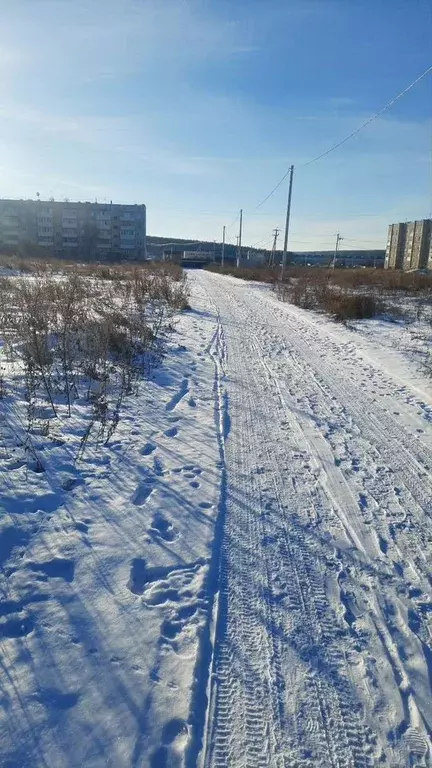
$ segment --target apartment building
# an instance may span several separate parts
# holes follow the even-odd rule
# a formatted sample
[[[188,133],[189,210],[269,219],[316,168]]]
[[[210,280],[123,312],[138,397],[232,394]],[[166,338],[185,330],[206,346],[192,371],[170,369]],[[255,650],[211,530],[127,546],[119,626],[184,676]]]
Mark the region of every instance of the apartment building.
[[[63,201],[65,202],[35,200],[14,200],[2,199],[0,203],[0,251],[27,254],[42,252],[61,258],[76,258],[96,260],[114,259],[144,259],[146,254],[146,206]]]
[[[405,271],[428,268],[432,270],[432,219],[421,220],[403,223],[397,223],[389,226],[387,246],[385,260],[385,268],[394,269],[400,269]]]

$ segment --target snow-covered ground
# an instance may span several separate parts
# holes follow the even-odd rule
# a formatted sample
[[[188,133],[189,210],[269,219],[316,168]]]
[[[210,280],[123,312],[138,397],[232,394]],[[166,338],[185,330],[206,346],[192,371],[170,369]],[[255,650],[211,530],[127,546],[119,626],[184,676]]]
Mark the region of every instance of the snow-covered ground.
[[[125,416],[109,446],[86,452],[79,466],[69,464],[65,446],[40,441],[49,459],[44,474],[31,470],[20,453],[21,430],[1,402],[0,625],[1,678],[0,765],[10,768],[104,766],[236,768],[363,768],[431,765],[432,705],[432,385],[423,368],[428,352],[428,328],[369,321],[344,328],[318,315],[279,302],[268,288],[205,272],[190,273],[192,312],[180,316],[163,364],[137,397],[127,398]]]
[[[215,365],[209,352],[217,323],[207,309],[207,296],[195,290],[193,312],[178,317],[165,359],[152,380],[141,384],[139,396],[127,398],[122,419],[108,447],[87,448],[81,461],[74,465],[69,447],[79,441],[70,431],[66,443],[45,436],[33,441],[47,471],[34,472],[23,451],[24,434],[18,419],[19,409],[10,410],[8,398],[0,402],[0,563],[1,567],[0,640],[1,663],[0,696],[0,765],[9,768],[108,766],[118,767],[175,764],[189,739],[191,711],[197,711],[205,693],[195,681],[195,667],[209,643],[207,619],[211,555],[221,479],[220,455],[214,412]]]
[[[318,315],[279,303],[268,289],[213,275],[199,276],[218,310],[224,340],[227,400],[230,430],[224,446],[227,471],[226,518],[222,549],[220,592],[205,766],[389,766],[430,765],[431,757],[432,698],[431,693],[432,659],[431,627],[432,509],[432,388],[413,360],[410,370],[408,355],[381,343],[382,323],[370,324],[367,331],[345,329]],[[405,330],[394,325],[394,339]]]

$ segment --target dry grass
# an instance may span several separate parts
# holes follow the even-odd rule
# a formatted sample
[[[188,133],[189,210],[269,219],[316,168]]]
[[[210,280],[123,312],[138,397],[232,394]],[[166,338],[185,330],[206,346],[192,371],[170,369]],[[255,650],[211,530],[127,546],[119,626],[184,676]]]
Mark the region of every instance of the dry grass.
[[[407,273],[395,270],[361,269],[312,270],[302,270],[304,275],[311,272],[320,273],[320,280],[345,289],[359,289],[370,288],[386,293],[399,291],[407,293],[414,293],[432,291],[432,276],[417,272]]]
[[[233,265],[227,265],[222,267],[221,265],[212,264],[206,267],[206,270],[225,275],[231,275],[241,279],[259,282],[275,283],[279,279],[280,269],[265,266],[261,267],[242,267],[238,268]]]
[[[350,319],[361,319],[373,317],[382,309],[380,302],[372,292],[355,292],[333,285],[328,281],[314,281],[300,277],[287,282],[277,284],[276,289],[279,298],[284,301],[289,301],[297,306],[304,308],[323,311],[332,316],[335,320],[344,322]]]
[[[362,269],[342,270],[303,269],[293,274],[289,271],[283,283],[278,282],[276,289],[280,298],[305,308],[325,311],[338,321],[346,321],[352,319],[370,318],[382,313],[405,315],[401,300],[406,299],[417,318],[422,314],[427,306],[432,304],[432,278],[425,274]]]
[[[371,287],[387,292],[399,291],[413,293],[428,291],[432,291],[432,275],[415,272],[407,273],[394,270],[368,269],[334,269],[299,267],[288,267],[285,271],[284,282],[290,283],[292,279],[303,279],[314,284],[323,284],[327,283],[347,289],[355,289]],[[211,265],[206,269],[222,274],[227,274],[247,280],[271,283],[280,282],[280,268],[260,267],[244,267],[238,269],[234,266]]]
[[[119,423],[124,398],[134,391],[159,358],[175,312],[188,306],[188,293],[185,274],[179,269],[128,266],[124,268],[93,265],[63,267],[59,273],[50,263],[46,268],[33,270],[31,274],[0,278],[0,329],[5,344],[3,358],[23,372],[24,394],[27,405],[28,434],[41,429],[37,416],[41,402],[49,406],[48,428],[52,420],[71,417],[76,403],[88,402],[91,412],[81,443],[82,451],[92,433],[98,442],[107,442]],[[3,370],[1,371],[1,390],[4,396]]]
[[[391,270],[359,269],[331,269],[296,267],[290,267],[286,269],[283,282],[280,281],[280,268],[272,269],[268,267],[238,269],[234,266],[221,267],[212,265],[211,271],[235,276],[247,280],[265,282],[272,284],[280,299],[304,308],[324,311],[340,322],[355,319],[370,318],[382,312],[386,312],[403,316],[405,311],[400,302],[405,298],[410,301],[412,313],[417,319],[428,314],[427,308],[432,306],[432,276],[420,273],[407,273]]]

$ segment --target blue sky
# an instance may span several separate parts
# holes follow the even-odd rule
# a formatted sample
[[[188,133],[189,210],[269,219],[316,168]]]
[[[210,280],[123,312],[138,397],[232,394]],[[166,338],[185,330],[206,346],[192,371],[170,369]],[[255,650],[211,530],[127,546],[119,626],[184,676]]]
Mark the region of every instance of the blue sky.
[[[346,135],[386,103],[432,63],[432,3],[428,0],[16,0],[2,3],[0,34],[0,196],[56,198],[147,203],[149,234],[221,240],[222,224],[231,224],[241,206],[244,210],[244,243],[269,241],[274,226],[284,227],[285,185],[259,210],[255,206],[271,190],[291,162],[299,166]],[[345,247],[384,247],[388,222],[432,215],[432,75],[428,76],[381,118],[333,155],[296,173],[293,199],[291,248],[298,250],[332,247],[336,230],[342,232]],[[235,243],[236,224],[227,233]]]

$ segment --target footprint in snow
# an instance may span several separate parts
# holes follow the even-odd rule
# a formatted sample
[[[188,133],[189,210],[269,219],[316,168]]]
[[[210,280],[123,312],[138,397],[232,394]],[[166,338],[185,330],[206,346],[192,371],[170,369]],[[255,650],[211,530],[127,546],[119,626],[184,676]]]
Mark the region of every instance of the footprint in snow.
[[[8,611],[2,612],[1,616],[7,616],[4,621],[0,622],[0,639],[7,638],[15,639],[24,637],[32,632],[34,625],[34,621],[32,617],[27,615],[21,615],[22,608],[20,606],[16,612]]]
[[[174,470],[177,472],[183,472],[183,476],[191,481],[189,484],[191,487],[196,489],[199,488],[201,484],[195,478],[202,474],[202,469],[192,464],[188,464],[183,466],[184,467]]]
[[[133,504],[137,506],[142,506],[147,500],[150,496],[154,489],[154,485],[149,482],[145,482],[139,486],[135,492],[132,499]]]
[[[154,750],[150,756],[150,768],[163,768],[169,765],[169,751],[166,746],[162,746]]]
[[[140,451],[141,455],[146,456],[150,455],[151,454],[156,450],[156,446],[152,443],[148,442],[142,447]]]
[[[162,743],[165,745],[175,744],[180,747],[180,740],[185,747],[188,736],[188,726],[186,722],[179,718],[174,718],[166,723],[162,731]]]
[[[154,457],[153,462],[153,466],[155,474],[159,476],[163,475],[165,471],[164,468],[162,461],[157,457]]]
[[[133,594],[144,595],[145,604],[152,607],[170,603],[176,603],[189,597],[193,597],[192,593],[188,590],[188,586],[194,579],[205,563],[205,560],[200,558],[193,563],[178,564],[167,566],[148,567],[144,558],[135,558],[131,564],[130,576],[127,586]]]
[[[172,523],[165,518],[161,513],[156,513],[152,521],[151,527],[149,529],[152,534],[158,538],[171,542],[177,538],[177,533]]]
[[[379,535],[378,536],[378,541],[380,549],[383,554],[387,554],[388,550],[388,542],[383,536]]]
[[[70,583],[74,580],[74,571],[75,565],[74,561],[68,559],[56,557],[54,559],[40,563],[32,562],[28,563],[27,567],[35,572],[39,572],[49,578],[61,578]]]
[[[164,432],[164,434],[165,436],[171,438],[175,437],[178,433],[178,428],[176,427],[172,427],[168,429]]]
[[[146,561],[142,558],[135,558],[132,563],[129,581],[127,585],[130,590],[133,594],[142,594],[147,580],[147,574]]]
[[[88,533],[89,528],[88,524],[82,521],[79,521],[75,523],[75,529],[79,531],[84,533]]]

